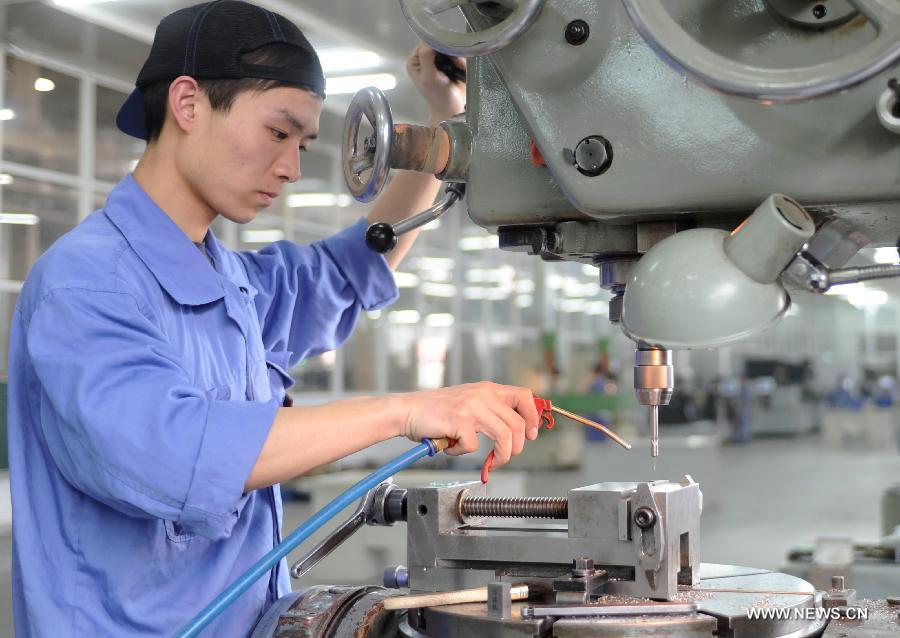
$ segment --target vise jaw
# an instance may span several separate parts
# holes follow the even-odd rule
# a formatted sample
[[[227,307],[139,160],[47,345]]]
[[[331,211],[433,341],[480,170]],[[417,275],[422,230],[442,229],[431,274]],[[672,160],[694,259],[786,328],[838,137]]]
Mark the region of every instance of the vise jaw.
[[[441,484],[412,488],[408,492],[408,560],[410,589],[417,591],[442,591],[480,586],[500,580],[557,579],[571,574],[576,560],[592,559],[595,570],[604,570],[608,579],[603,593],[671,600],[677,595],[679,585],[696,585],[699,581],[699,524],[703,498],[698,485],[687,475],[679,481],[607,482],[573,489],[568,492],[568,523],[567,527],[529,523],[525,525],[486,525],[483,518],[467,517],[461,504],[464,499],[477,499],[485,495],[484,486],[476,482]],[[502,499],[496,515],[503,516],[503,500],[509,505],[510,516],[523,516],[522,503],[514,499]]]

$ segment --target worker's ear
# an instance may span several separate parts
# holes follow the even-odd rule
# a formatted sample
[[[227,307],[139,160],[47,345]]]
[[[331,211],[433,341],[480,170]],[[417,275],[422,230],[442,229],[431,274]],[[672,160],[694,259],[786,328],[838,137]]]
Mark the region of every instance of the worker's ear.
[[[180,76],[170,83],[168,95],[168,113],[172,118],[174,123],[182,132],[189,134],[195,127],[198,120],[208,105],[208,99],[199,86],[197,80],[189,76]]]

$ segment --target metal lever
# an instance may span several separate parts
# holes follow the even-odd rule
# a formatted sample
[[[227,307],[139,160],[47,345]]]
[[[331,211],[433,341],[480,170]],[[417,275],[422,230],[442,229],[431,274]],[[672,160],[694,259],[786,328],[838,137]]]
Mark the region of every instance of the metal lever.
[[[291,578],[299,579],[331,553],[365,524],[376,525],[390,525],[404,518],[402,503],[405,497],[405,490],[396,487],[389,480],[383,482],[368,492],[360,501],[358,506],[352,515],[312,549],[290,567]]]
[[[372,250],[379,253],[387,253],[396,246],[398,236],[423,226],[440,217],[465,195],[465,183],[448,183],[443,198],[428,209],[392,225],[385,222],[380,222],[373,224],[367,229],[366,238],[366,244]]]

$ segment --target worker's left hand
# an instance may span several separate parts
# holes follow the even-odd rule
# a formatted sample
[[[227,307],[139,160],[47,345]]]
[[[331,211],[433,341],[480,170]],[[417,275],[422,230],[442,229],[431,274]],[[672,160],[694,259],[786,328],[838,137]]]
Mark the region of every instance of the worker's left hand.
[[[429,105],[431,112],[428,124],[433,126],[453,116],[463,112],[465,108],[465,84],[461,82],[454,82],[444,73],[438,70],[435,65],[435,59],[436,51],[424,43],[419,42],[407,60],[406,66],[408,74]],[[461,68],[466,70],[466,60],[462,58],[453,58],[454,64]]]

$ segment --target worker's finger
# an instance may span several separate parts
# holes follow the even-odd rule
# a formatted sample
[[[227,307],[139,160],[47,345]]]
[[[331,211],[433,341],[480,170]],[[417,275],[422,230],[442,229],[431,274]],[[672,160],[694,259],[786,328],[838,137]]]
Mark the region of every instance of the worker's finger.
[[[454,436],[455,440],[455,445],[446,449],[445,453],[451,456],[458,456],[476,451],[478,447],[477,431],[472,427],[460,427]]]
[[[488,408],[499,418],[504,422],[512,435],[511,452],[513,456],[520,454],[524,447],[526,424],[524,418],[519,414],[497,395],[489,392],[484,401]]]
[[[505,422],[488,409],[482,409],[478,417],[479,421],[478,430],[494,442],[494,447],[495,457],[494,468],[504,465],[510,460],[512,445],[512,433]]]
[[[508,405],[519,413],[525,421],[526,427],[526,436],[531,440],[536,439],[540,426],[540,416],[534,402],[534,395],[529,389],[517,386],[505,385],[496,384],[498,394],[501,396]]]

